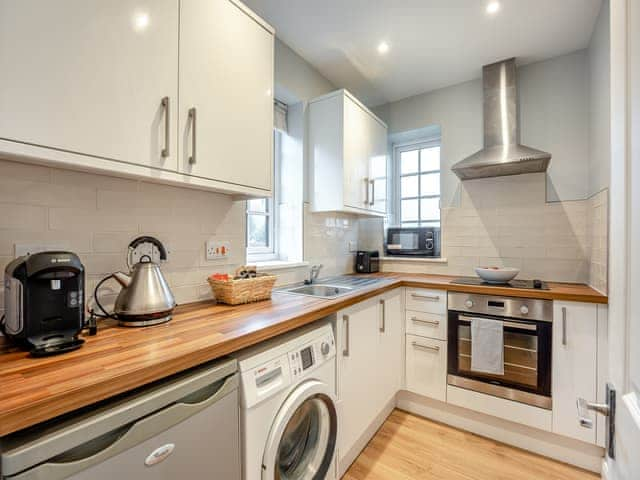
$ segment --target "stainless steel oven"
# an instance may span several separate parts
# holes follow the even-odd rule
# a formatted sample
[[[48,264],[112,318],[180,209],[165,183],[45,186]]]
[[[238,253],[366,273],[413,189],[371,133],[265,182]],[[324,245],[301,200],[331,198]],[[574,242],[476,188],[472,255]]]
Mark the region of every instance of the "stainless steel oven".
[[[487,394],[551,410],[551,392],[552,322],[553,315],[552,302],[548,300],[448,292],[448,384],[454,386]],[[502,374],[472,370],[472,323],[476,318],[500,322],[502,329],[503,356],[504,368]]]

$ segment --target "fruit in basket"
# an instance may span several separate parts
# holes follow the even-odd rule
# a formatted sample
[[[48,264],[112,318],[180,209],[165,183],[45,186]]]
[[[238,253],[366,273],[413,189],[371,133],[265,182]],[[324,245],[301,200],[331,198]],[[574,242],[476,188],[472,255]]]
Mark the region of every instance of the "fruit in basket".
[[[229,281],[230,280],[230,276],[227,274],[217,273],[215,273],[209,276],[209,278],[213,280],[225,281]]]

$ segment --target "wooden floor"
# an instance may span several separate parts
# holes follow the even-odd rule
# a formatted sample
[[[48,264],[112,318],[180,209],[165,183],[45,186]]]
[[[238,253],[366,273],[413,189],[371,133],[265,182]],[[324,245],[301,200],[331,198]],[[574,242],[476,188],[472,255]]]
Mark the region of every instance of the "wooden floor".
[[[346,473],[342,480],[433,480],[587,480],[600,479],[598,475],[488,439],[419,417],[399,410],[395,410]]]

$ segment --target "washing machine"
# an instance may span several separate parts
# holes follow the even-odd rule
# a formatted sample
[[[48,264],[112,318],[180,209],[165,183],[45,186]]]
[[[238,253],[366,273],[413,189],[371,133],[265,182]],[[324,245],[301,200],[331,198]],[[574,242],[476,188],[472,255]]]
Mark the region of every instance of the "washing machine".
[[[338,419],[336,405],[336,349],[333,331],[329,322],[318,326],[294,331],[236,355],[239,365],[241,384],[241,409],[243,476],[244,480],[334,480],[336,476],[336,454]]]

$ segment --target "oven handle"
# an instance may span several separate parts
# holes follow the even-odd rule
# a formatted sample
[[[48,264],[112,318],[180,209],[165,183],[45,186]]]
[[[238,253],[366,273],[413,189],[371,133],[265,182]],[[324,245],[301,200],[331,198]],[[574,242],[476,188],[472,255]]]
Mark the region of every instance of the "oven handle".
[[[504,327],[509,327],[522,330],[535,331],[537,330],[537,326],[526,323],[515,322],[511,321],[504,321],[497,319],[491,319],[502,323]],[[459,319],[463,321],[471,322],[472,318],[464,315],[459,315]]]

